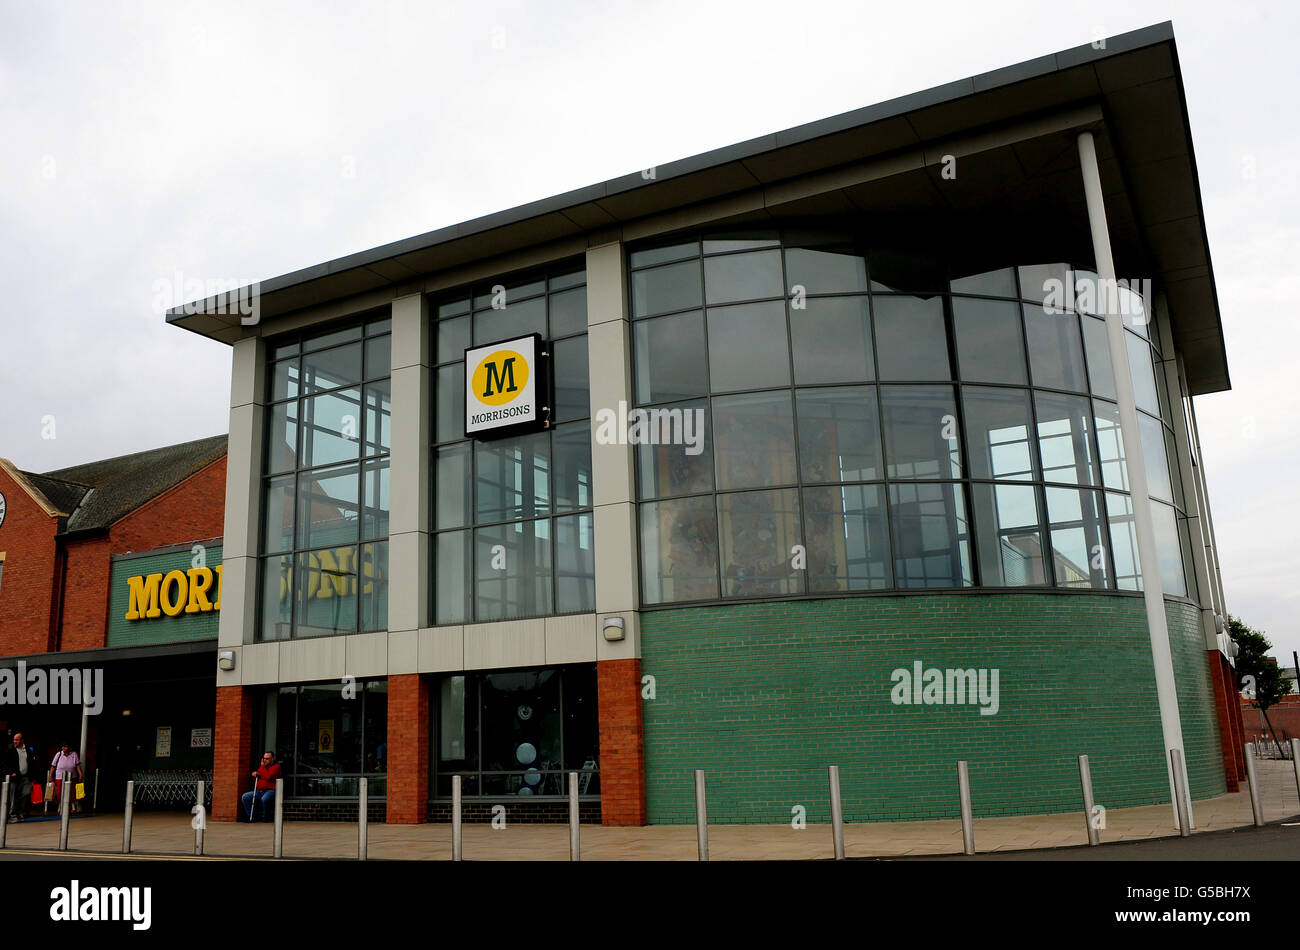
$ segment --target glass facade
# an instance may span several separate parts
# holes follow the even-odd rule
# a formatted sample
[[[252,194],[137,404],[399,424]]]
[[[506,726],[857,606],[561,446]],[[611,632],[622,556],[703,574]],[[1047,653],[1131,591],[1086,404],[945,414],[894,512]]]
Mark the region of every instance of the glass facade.
[[[273,749],[282,768],[287,798],[357,797],[359,777],[368,778],[368,795],[383,798],[386,794],[387,760],[387,679],[372,679],[318,684],[284,685],[266,691],[261,706],[265,750]]]
[[[557,267],[545,273],[485,284],[440,297],[433,309],[435,356],[433,475],[433,623],[449,624],[594,611],[594,560],[585,270],[580,263]],[[464,349],[535,331],[548,341],[552,367],[551,424],[549,430],[486,441],[468,441],[464,434]]]
[[[567,796],[567,772],[578,771],[580,795],[599,794],[599,762],[596,675],[594,663],[575,666],[509,671],[473,672],[442,677],[431,690],[434,796],[451,797],[451,775],[461,774],[464,797]]]
[[[870,251],[854,238],[754,232],[631,249],[629,256],[635,399],[642,408],[700,413],[706,438],[698,455],[687,455],[681,445],[639,445],[637,462],[643,604],[651,605],[865,590],[967,587],[1137,589],[1136,548],[1104,321],[1072,303],[1096,299],[1081,292],[1094,275],[1059,263],[959,273],[935,257]],[[1168,405],[1157,382],[1145,318],[1138,312],[1125,319],[1166,594],[1188,595],[1180,535],[1186,533]],[[1141,311],[1141,299],[1130,295],[1125,308]]]
[[[386,310],[343,327],[270,341],[269,350],[260,539],[258,640],[275,640],[382,630],[387,627],[389,460],[391,437],[391,323]]]

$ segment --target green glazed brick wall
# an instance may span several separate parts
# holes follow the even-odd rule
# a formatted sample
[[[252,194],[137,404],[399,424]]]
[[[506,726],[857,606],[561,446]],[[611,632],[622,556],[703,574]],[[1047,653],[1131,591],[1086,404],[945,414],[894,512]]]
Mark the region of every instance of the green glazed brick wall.
[[[130,621],[124,620],[129,604],[128,577],[190,569],[194,555],[188,546],[168,553],[115,559],[111,567],[107,643],[109,647],[147,645],[217,638],[219,615],[218,610]],[[207,544],[204,564],[210,569],[222,563],[222,545]],[[209,600],[216,600],[216,578],[208,592]]]
[[[1139,597],[1045,592],[1028,594],[927,594],[760,603],[652,611],[642,614],[642,672],[656,677],[656,699],[643,702],[648,820],[652,823],[694,822],[693,769],[707,770],[710,820],[726,823],[790,822],[794,805],[804,805],[809,821],[829,821],[826,766],[839,764],[846,821],[958,818],[956,760],[969,762],[974,813],[980,816],[1079,810],[1077,755],[1090,754],[1097,803],[1114,808],[1169,801],[1143,600]],[[1196,610],[1170,604],[1193,795],[1199,799],[1224,791],[1205,652],[1195,634]],[[891,672],[918,660],[927,667],[999,669],[1000,710],[981,717],[978,705],[893,705]]]
[[[1186,603],[1166,601],[1166,610],[1189,780],[1194,798],[1226,794],[1226,787],[1221,742],[1208,654],[1197,608]]]

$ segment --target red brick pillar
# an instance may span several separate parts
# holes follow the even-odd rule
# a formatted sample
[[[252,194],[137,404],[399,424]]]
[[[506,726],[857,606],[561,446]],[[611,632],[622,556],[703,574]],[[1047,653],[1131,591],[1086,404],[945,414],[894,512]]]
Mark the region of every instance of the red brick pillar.
[[[640,660],[634,659],[600,661],[597,665],[601,803],[603,825],[642,826],[646,824],[646,801],[644,771]]]
[[[1231,708],[1234,703],[1238,704],[1236,694],[1232,692],[1229,674],[1225,674],[1226,660],[1218,649],[1207,651],[1214,691],[1217,720],[1220,734],[1227,792],[1238,792],[1236,756],[1239,754],[1235,740]]]
[[[424,823],[427,819],[429,768],[429,691],[427,681],[418,674],[389,675],[388,682],[387,780],[387,823]]]
[[[216,706],[213,765],[213,794],[211,819],[221,821],[232,821],[237,819],[240,795],[252,788],[252,726],[253,700],[251,691],[239,686],[219,686],[216,691]]]
[[[1231,720],[1235,736],[1235,747],[1237,751],[1237,778],[1240,783],[1247,780],[1244,746],[1246,741],[1240,693],[1240,683],[1234,668],[1229,664],[1225,658],[1222,662],[1226,679],[1229,685],[1228,695],[1233,699],[1230,705]]]

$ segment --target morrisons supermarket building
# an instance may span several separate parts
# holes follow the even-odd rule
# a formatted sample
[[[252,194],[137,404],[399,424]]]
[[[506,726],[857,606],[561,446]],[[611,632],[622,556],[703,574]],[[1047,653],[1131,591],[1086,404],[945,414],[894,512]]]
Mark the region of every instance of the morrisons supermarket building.
[[[215,815],[229,819],[257,752],[273,746],[285,762],[290,813],[341,811],[364,775],[391,823],[438,820],[459,773],[471,815],[504,800],[513,819],[543,820],[561,813],[565,771],[580,771],[585,817],[614,824],[693,821],[691,770],[707,770],[714,821],[788,822],[794,804],[826,817],[825,766],[840,765],[849,820],[955,816],[955,760],[969,760],[977,815],[1078,808],[1077,754],[1090,753],[1099,802],[1110,808],[1171,800],[1166,749],[1183,748],[1193,799],[1233,790],[1241,773],[1228,652],[1217,626],[1224,607],[1191,396],[1227,390],[1228,370],[1172,27],[1164,24],[698,156],[344,258],[260,284],[255,319],[215,299],[170,313],[168,321],[234,347],[217,682]]]

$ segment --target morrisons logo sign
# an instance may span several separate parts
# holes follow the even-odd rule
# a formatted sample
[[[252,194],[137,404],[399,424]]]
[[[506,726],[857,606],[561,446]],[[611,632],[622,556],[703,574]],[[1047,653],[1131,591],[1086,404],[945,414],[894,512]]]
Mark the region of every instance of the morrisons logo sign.
[[[468,349],[465,353],[466,436],[486,438],[542,427],[547,409],[542,403],[545,390],[541,359],[546,356],[540,335],[532,334],[526,336]]]

